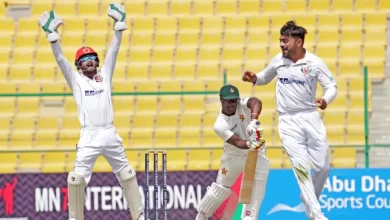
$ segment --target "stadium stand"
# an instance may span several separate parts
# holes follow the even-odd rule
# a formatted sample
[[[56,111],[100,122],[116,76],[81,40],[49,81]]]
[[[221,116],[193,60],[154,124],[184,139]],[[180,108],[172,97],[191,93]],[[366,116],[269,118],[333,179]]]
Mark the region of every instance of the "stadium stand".
[[[113,92],[138,92],[217,91],[223,82],[223,71],[227,69],[229,83],[237,85],[243,95],[259,97],[263,102],[263,114],[260,118],[264,125],[268,142],[268,153],[273,168],[281,168],[290,166],[282,149],[272,147],[281,145],[277,130],[277,115],[275,111],[274,82],[264,87],[252,87],[240,82],[240,73],[245,69],[260,71],[278,51],[279,28],[288,20],[295,20],[309,31],[306,40],[307,49],[323,58],[333,73],[338,83],[339,95],[332,105],[323,113],[330,144],[338,146],[364,144],[362,88],[363,84],[363,66],[367,65],[370,70],[370,80],[384,80],[386,36],[386,15],[390,10],[390,1],[384,0],[333,1],[329,0],[163,0],[148,0],[136,1],[124,0],[128,16],[127,21],[129,28],[124,34],[113,83]],[[33,0],[29,1],[11,1],[8,7],[19,3],[31,6],[31,17],[11,18],[7,16],[7,8],[0,4],[0,81],[1,93],[62,93],[70,91],[52,56],[50,47],[36,19],[45,10],[54,9],[64,19],[64,24],[59,30],[62,37],[61,42],[66,57],[72,62],[76,49],[84,45],[95,47],[103,61],[113,34],[111,19],[106,18],[106,10],[109,0],[70,0],[66,1],[52,0]],[[199,147],[199,150],[170,150],[169,170],[198,169],[216,168],[221,150],[210,150],[210,147],[221,147],[222,143],[213,131],[212,126],[218,112],[218,97],[211,95],[182,95],[178,96],[114,96],[113,100],[116,117],[114,121],[123,140],[125,148],[178,148]],[[78,141],[79,124],[77,117],[77,108],[72,97],[67,96],[43,97],[3,97],[0,106],[0,149],[72,149]],[[71,170],[75,152],[38,152],[30,153],[16,152],[12,153],[0,153],[2,172],[12,172],[24,170],[39,170],[43,172],[62,172]],[[356,167],[356,148],[335,148],[332,152],[332,165],[338,167]],[[142,170],[142,155],[129,150],[128,155],[134,166]],[[96,171],[106,171],[111,169],[100,157],[95,166]],[[54,115],[44,112],[51,100],[60,108]],[[318,95],[323,92],[318,88]]]

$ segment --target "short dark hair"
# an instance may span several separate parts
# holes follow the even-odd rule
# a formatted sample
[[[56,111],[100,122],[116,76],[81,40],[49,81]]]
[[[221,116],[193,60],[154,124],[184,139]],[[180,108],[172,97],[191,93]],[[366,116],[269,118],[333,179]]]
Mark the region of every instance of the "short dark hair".
[[[304,27],[296,25],[297,24],[293,21],[288,21],[280,30],[280,35],[284,36],[288,36],[297,37],[303,40],[301,41],[304,42],[305,36],[306,33],[307,35],[307,31]]]

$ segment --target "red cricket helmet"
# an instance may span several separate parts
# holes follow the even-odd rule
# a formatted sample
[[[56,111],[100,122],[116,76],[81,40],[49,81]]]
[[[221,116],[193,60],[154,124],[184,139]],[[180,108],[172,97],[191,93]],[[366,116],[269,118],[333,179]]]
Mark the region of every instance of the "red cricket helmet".
[[[98,57],[98,54],[90,47],[83,47],[79,49],[78,49],[76,53],[75,60],[75,65],[78,66],[78,62],[81,57],[85,55],[96,55],[94,56]],[[98,59],[97,62],[99,62]]]

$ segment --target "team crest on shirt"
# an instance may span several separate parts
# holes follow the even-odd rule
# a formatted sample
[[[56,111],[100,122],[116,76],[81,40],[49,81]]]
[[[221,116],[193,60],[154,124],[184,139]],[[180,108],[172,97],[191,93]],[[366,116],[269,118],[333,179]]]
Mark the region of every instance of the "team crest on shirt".
[[[222,168],[221,171],[222,174],[226,176],[226,175],[228,171],[224,168]]]
[[[303,65],[301,68],[302,73],[305,74],[310,74],[312,71],[312,67],[309,65]]]
[[[102,82],[103,81],[103,77],[100,75],[96,75],[92,78],[97,82]]]
[[[239,117],[241,121],[244,121],[246,119],[244,115],[242,114],[241,113]]]

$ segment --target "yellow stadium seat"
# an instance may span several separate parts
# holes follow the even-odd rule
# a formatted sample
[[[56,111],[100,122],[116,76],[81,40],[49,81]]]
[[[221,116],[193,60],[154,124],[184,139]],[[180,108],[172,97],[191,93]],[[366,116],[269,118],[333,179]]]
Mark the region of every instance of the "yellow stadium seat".
[[[112,169],[110,165],[104,156],[99,156],[96,161],[93,167],[92,171],[95,172],[111,172],[112,170]]]
[[[59,122],[58,117],[54,116],[41,116],[37,118],[37,130],[40,131],[53,131],[57,132],[59,128]]]
[[[352,96],[360,96],[362,99],[364,96],[364,79],[362,78],[353,78],[349,80],[349,94]],[[371,87],[371,81],[369,77],[368,82],[368,93],[370,96],[372,92]]]
[[[153,146],[156,148],[176,148],[177,146],[177,132],[176,130],[166,129],[156,129],[155,134],[155,138]]]
[[[157,108],[157,99],[154,97],[150,97],[144,96],[146,97],[141,97],[137,98],[135,104],[136,108],[135,110],[135,114],[139,115],[143,114],[144,115],[149,115],[155,113]]]
[[[133,166],[136,171],[138,171],[141,165],[142,166],[145,164],[140,164],[140,156],[144,156],[143,154],[141,155],[140,152],[132,150],[128,151],[125,151],[127,159],[128,159],[130,164]]]
[[[340,126],[344,128],[346,119],[345,112],[330,111],[325,113],[323,119],[325,126]]]
[[[154,18],[152,17],[136,17],[134,18],[133,19],[133,33],[153,33],[154,31]]]
[[[76,15],[76,9],[77,3],[76,5],[76,0],[69,0],[65,1],[55,1],[55,12],[60,15],[70,17],[68,16],[72,16]]]
[[[207,63],[211,65],[215,65],[219,64],[221,52],[222,51],[218,48],[202,47],[199,52],[199,62],[202,63]]]
[[[11,126],[11,117],[7,116],[0,116],[0,133],[2,134],[7,133],[7,135],[10,130]]]
[[[218,147],[223,146],[223,140],[215,133],[213,129],[205,129],[203,132],[203,139],[202,146],[205,147]]]
[[[183,112],[184,114],[191,113],[195,114],[196,113],[203,114],[205,110],[205,100],[204,96],[184,96],[183,99]]]
[[[39,112],[39,107],[40,101],[39,103],[39,98],[35,97],[19,97],[17,100],[17,114],[22,115],[36,116]]]
[[[241,80],[229,80],[228,83],[229,84],[236,86],[238,88],[240,95],[240,96],[245,97],[251,97],[253,93],[254,88],[253,84],[248,83]]]
[[[384,0],[380,0],[379,3],[379,10],[382,11],[389,11],[390,9],[390,3],[388,1]]]
[[[216,50],[214,51],[218,51],[218,48],[215,47],[220,47],[222,43],[222,34],[218,33],[216,33],[204,32],[201,37],[201,39],[200,44],[202,45],[201,49],[207,49],[205,48]]]
[[[386,45],[386,30],[381,28],[382,29],[371,29],[366,31],[365,34],[365,44],[366,46],[375,45]]]
[[[158,112],[162,114],[178,114],[181,112],[182,106],[181,98],[182,97],[174,95],[176,96],[162,96],[160,97],[159,106]]]
[[[38,131],[35,135],[34,137],[35,141],[34,147],[38,149],[52,149],[57,147],[57,139],[58,133],[54,130],[47,131],[47,130],[45,131]]]
[[[183,32],[192,33],[196,34],[200,32],[201,28],[201,19],[197,17],[194,17],[190,16],[188,17],[180,17],[178,21],[179,21],[179,32]]]
[[[153,144],[153,133],[151,132],[146,131],[138,130],[133,129],[130,133],[130,146],[134,148],[151,148]]]
[[[78,1],[76,8],[77,8],[77,13],[75,13],[79,16],[90,16],[90,17],[99,15],[99,3],[95,2],[97,1],[87,0],[83,0],[85,1]]]
[[[353,0],[337,0],[332,2],[332,12],[352,12],[353,8]]]
[[[180,129],[179,132],[179,136],[178,147],[180,148],[184,148],[197,147],[201,146],[201,133],[200,129]]]
[[[0,23],[2,24],[0,28],[1,33],[3,33],[5,35],[11,35],[15,33],[15,24],[14,19],[3,16],[1,17],[0,18]]]
[[[43,173],[61,173],[65,172],[66,158],[66,153],[64,152],[46,152],[44,155],[43,165],[42,170]]]
[[[158,48],[160,49],[155,48],[153,51],[152,56],[152,58],[154,65],[157,64],[171,64],[173,59],[173,55],[174,51],[170,48],[164,49],[166,48]]]
[[[155,81],[136,81],[135,84],[136,92],[147,92],[145,93],[152,92],[158,92],[158,83]],[[136,98],[142,98],[144,97],[140,97],[136,96]],[[150,96],[146,96],[146,98],[150,98]]]
[[[340,95],[336,97],[328,107],[330,108],[328,109],[332,109],[332,111],[346,112],[347,110],[347,100],[346,96],[344,96]]]
[[[281,0],[274,0],[272,1],[263,1],[262,4],[262,8],[261,10],[262,14],[281,14],[279,13],[283,12],[283,1]]]
[[[353,61],[354,60],[350,60],[348,61],[344,61],[339,63],[339,74],[337,74],[341,77],[351,78],[356,77],[361,77],[362,75],[362,71],[361,62],[360,64],[359,60]]]
[[[257,67],[258,65],[260,69],[254,70],[251,71],[260,71],[263,67],[264,66],[259,66],[259,62],[265,62],[265,61],[267,58],[267,49],[264,47],[259,46],[254,47],[250,46],[246,48],[245,60],[247,65],[247,66],[251,66],[250,63],[255,63]],[[248,69],[248,67],[245,68]]]
[[[195,64],[179,63],[181,64],[176,64],[174,68],[174,78],[177,79],[193,80],[195,77]]]
[[[318,44],[316,48],[316,55],[320,57],[328,64],[328,63],[332,63],[337,61],[338,53],[338,46],[336,45],[330,45],[322,44]]]
[[[327,140],[329,145],[342,145],[346,144],[346,128],[344,124],[342,125],[335,124],[331,125],[325,124],[326,131],[327,135]]]
[[[39,20],[27,18],[19,18],[18,21],[18,34],[23,34],[23,35],[27,33],[32,34],[37,34],[40,28],[38,21]]]
[[[280,33],[280,29],[289,21],[293,20],[293,16],[288,14],[276,14],[271,16],[270,15],[270,20],[272,25],[271,26],[271,32],[275,32]]]
[[[30,81],[31,79],[31,67],[30,65],[26,65],[20,64],[19,65],[15,64],[11,66],[11,67],[9,70],[9,79],[13,81],[19,81],[21,82],[26,81]]]
[[[294,20],[297,24],[304,27],[308,32],[308,34],[312,34],[313,36],[316,34],[313,34],[317,28],[317,16],[312,14],[297,14],[296,16],[295,14]],[[307,41],[307,34],[305,37],[305,44]]]
[[[80,130],[81,128],[80,122],[79,121],[77,117],[71,116],[65,115],[67,116],[63,116],[61,122],[61,130]]]
[[[42,164],[43,154],[40,152],[23,152],[25,153],[20,153],[19,160],[19,165],[18,169],[20,172],[31,171],[41,171],[41,170],[43,163]]]
[[[15,112],[15,106],[16,102],[14,97],[3,97],[1,102],[0,103],[0,115],[3,116],[13,116]]]
[[[116,128],[119,132],[125,132],[125,133],[130,131],[131,125],[130,120],[130,116],[128,115],[123,115],[115,114],[114,117],[114,122],[113,122]]]
[[[68,35],[72,34],[76,35],[80,35],[85,34],[86,28],[86,19],[78,17],[73,17],[67,17],[63,19],[63,33],[62,38]]]
[[[154,0],[149,0],[147,4],[146,12],[148,16],[159,16],[168,15],[168,1]]]
[[[239,1],[239,11],[240,15],[246,15],[244,14],[252,15],[256,15],[260,13],[260,1],[258,0],[247,0],[245,1]]]
[[[42,89],[42,93],[44,94],[53,93],[61,94],[65,93],[65,87],[63,84],[51,83],[44,83],[42,84],[41,85]],[[62,101],[64,100],[64,96],[50,96],[46,97],[44,96],[45,97],[41,97],[43,101],[50,100]]]
[[[240,32],[234,31],[228,31],[230,32],[225,32],[224,36],[223,43],[225,47],[241,47],[241,48],[245,46],[246,37],[246,33],[244,32],[238,31]]]
[[[52,51],[51,50],[42,49],[38,49],[37,51],[36,49],[35,63],[40,65],[45,66],[51,65],[52,66],[56,64],[56,61]]]
[[[14,36],[12,35],[0,35],[0,48],[3,49],[3,48],[8,51],[10,49],[11,49],[13,42],[12,43],[13,39]]]
[[[35,48],[36,40],[36,36],[38,35],[34,32],[29,32],[25,33],[20,33],[15,36],[15,38],[14,47],[19,48],[17,49],[21,50],[24,48]]]
[[[66,162],[66,168],[65,166],[66,172],[69,172],[73,170],[74,163],[76,159],[76,151],[72,151],[70,152],[66,152],[66,159],[67,157]]]
[[[193,4],[193,11],[194,15],[198,16],[199,15],[214,15],[215,9],[215,2],[213,1],[195,1]]]
[[[54,1],[52,0],[35,0],[31,6],[31,12],[33,17],[41,15],[44,11],[49,11],[53,9],[54,5]]]
[[[6,173],[13,174],[14,174],[16,170],[16,168],[18,164],[18,154],[20,153],[8,152],[2,152],[4,153],[0,153],[0,158],[2,169],[1,167],[2,173],[3,174],[8,174]]]
[[[198,34],[190,33],[192,32],[187,32],[183,31],[178,34],[178,38],[177,43],[178,47],[176,48],[181,48],[181,50],[185,49],[185,50],[193,52],[197,52],[194,50],[198,47],[199,43],[199,38]]]
[[[206,91],[205,84],[203,81],[184,81],[183,84],[183,91],[186,92],[201,92]]]
[[[147,133],[149,133],[150,137],[152,134],[153,129],[154,131],[155,117],[152,115],[134,115],[131,120],[132,131],[141,131]]]
[[[181,64],[195,64],[196,60],[196,50],[191,48],[189,48],[186,46],[181,46],[177,48],[175,52],[175,59],[176,63]]]
[[[378,28],[382,28],[386,26],[387,20],[387,15],[384,13],[368,13],[366,14],[365,15],[365,29],[372,29],[374,30]],[[383,2],[382,0],[381,2]]]
[[[178,127],[178,115],[176,114],[166,114],[161,112],[161,113],[156,116],[156,132],[160,132],[162,130],[172,130],[177,131]]]
[[[365,65],[368,67],[369,75],[370,78],[373,79],[380,80],[384,80],[385,78],[385,62],[384,62],[380,60],[378,61],[365,61],[364,64]]]
[[[361,31],[363,28],[363,15],[361,14],[356,13],[354,14],[346,14],[348,13],[341,15],[341,29],[344,30],[350,30]]]
[[[167,166],[167,170],[172,171],[182,171],[187,169],[187,150],[183,149],[178,149],[180,150],[169,150],[167,153],[167,161],[168,159]]]
[[[351,147],[337,147],[333,149],[333,153],[332,158],[333,156],[333,164],[332,162],[333,167],[340,168],[356,168],[356,152],[355,148]]]
[[[224,151],[224,149],[222,148],[217,148],[219,149],[215,149],[211,150],[212,158],[211,165],[211,169],[214,170],[219,170],[220,168],[220,158],[221,158]]]
[[[276,88],[276,80],[278,79],[274,79],[274,80],[267,84],[268,85],[258,86],[254,86],[254,90],[253,92],[254,96],[260,98],[258,99],[262,100],[262,97],[272,96],[274,99]]]
[[[356,0],[355,3],[355,11],[362,12],[372,12],[376,11],[377,6],[376,2],[378,1],[374,0]]]
[[[212,112],[204,114],[203,117],[202,122],[203,120],[203,129],[213,129],[213,127],[217,118],[219,114],[219,112],[217,111],[213,112]]]
[[[283,149],[281,148],[267,148],[266,150],[266,154],[270,161],[270,168],[274,168],[278,169],[283,167]]]
[[[363,33],[361,29],[349,30],[343,29],[340,36],[341,40],[341,43],[344,44],[352,44],[357,46],[358,45],[362,45],[363,41]]]
[[[111,23],[112,19],[108,17],[94,17],[94,16],[86,19],[86,29],[88,34],[91,34],[95,36],[99,33],[99,35],[107,35],[109,30],[113,30],[112,29]],[[124,38],[125,34],[123,37]]]
[[[20,50],[19,49],[15,49],[13,52],[12,57],[12,63],[15,64],[26,64],[30,65],[32,64],[34,49],[32,48],[24,48]]]
[[[7,126],[9,127],[5,129],[0,131],[0,147],[1,149],[5,149],[9,147],[9,139],[10,133],[9,126]],[[7,124],[9,125],[9,123]]]
[[[171,49],[175,47],[176,43],[176,38],[174,34],[167,34],[164,32],[158,32],[155,36],[154,42],[154,46],[160,49],[161,48],[167,48]]]
[[[272,112],[261,112],[260,116],[258,117],[260,118],[258,118],[261,123],[261,127],[267,128],[265,127],[272,128],[273,128],[275,123],[274,122],[274,113]],[[270,135],[272,134],[268,134],[266,135]]]
[[[224,18],[225,26],[224,24],[225,33],[238,32],[245,32],[247,29],[247,17],[230,17],[230,16]]]
[[[318,32],[318,42],[322,42],[320,43],[324,45],[324,46],[328,44],[332,45],[332,47],[337,46],[340,40],[339,33],[336,29],[330,30],[325,29],[323,30],[320,28]],[[319,45],[320,44],[316,45],[319,46]]]
[[[151,52],[150,50],[146,50],[142,48],[132,48],[130,51],[129,57],[130,63],[130,67],[132,66],[132,62],[134,64],[149,64],[149,60],[151,56]]]
[[[125,7],[127,14],[134,16],[141,16],[145,15],[145,11],[146,1],[142,0],[144,1],[126,1],[125,6]],[[101,11],[100,15],[103,16],[106,14],[106,10],[111,1],[106,1],[104,2],[103,2],[101,7]]]
[[[82,46],[83,44],[83,34],[77,33],[78,34],[66,33],[68,34],[64,34],[61,39],[61,45],[64,47],[73,47],[77,48]]]
[[[132,33],[131,38],[131,48],[133,49],[140,48],[149,49],[152,47],[153,39],[153,35],[149,33],[142,33],[144,32],[139,33],[135,32],[136,33]]]
[[[101,48],[102,50],[106,50],[107,48],[107,35],[100,34],[98,35],[86,34],[85,37],[85,41],[84,45],[87,46],[89,46],[95,49],[96,48]]]
[[[177,34],[177,29],[178,23],[177,18],[173,17],[160,17],[156,19],[156,34],[164,36],[169,34],[173,37],[176,32]],[[168,37],[167,35],[166,38]]]
[[[186,114],[184,115],[180,115],[179,124],[179,129],[197,130],[201,129],[202,125],[202,115],[194,114]]]
[[[16,93],[16,85],[14,83],[8,82],[2,82],[1,84],[0,82],[1,93],[6,94],[12,94]]]
[[[12,130],[22,131],[22,130],[27,132],[34,131],[35,129],[36,122],[36,118],[35,117],[23,116],[17,116],[13,118],[12,123]]]
[[[340,47],[340,56],[339,60],[340,62],[349,61],[361,61],[361,46],[358,44],[341,44]]]
[[[58,147],[63,148],[72,149],[76,149],[76,146],[78,143],[80,135],[80,130],[61,130],[58,137]]]
[[[202,30],[203,34],[213,34],[217,35],[217,34],[222,32],[223,30],[224,21],[223,20],[221,17],[205,17],[204,19],[203,17],[201,21],[202,25]]]
[[[169,15],[178,16],[184,15],[188,16],[190,14],[191,8],[191,1],[189,0],[174,0],[170,1]]]
[[[307,11],[306,2],[306,0],[286,0],[285,3],[286,12],[291,13],[303,13]]]
[[[135,89],[134,86],[133,82],[127,81],[120,81],[113,83],[112,92],[118,93],[129,92],[134,92]],[[116,96],[112,96],[113,100],[116,99],[120,99],[120,97]],[[129,98],[127,97],[126,97],[124,98]],[[123,98],[122,96],[121,98]],[[131,96],[130,98],[132,98]]]
[[[215,11],[216,15],[234,15],[238,14],[238,1],[234,0],[224,0],[223,2],[217,1],[216,4]]]
[[[177,81],[161,81],[159,88],[159,92],[181,92],[182,90],[182,86],[181,82]]]
[[[27,149],[32,148],[33,135],[33,131],[25,131],[13,130],[10,135],[10,147],[14,149]]]
[[[206,149],[202,150],[190,150],[188,156],[188,170],[194,171],[197,170],[210,170],[211,168],[211,155],[210,150]]]
[[[225,66],[232,65],[236,65],[238,66],[243,64],[244,52],[244,48],[239,46],[235,47],[224,47],[222,54],[222,65]]]
[[[67,115],[71,115],[73,116],[77,114],[77,105],[73,96],[69,97],[65,97],[64,108],[65,106],[65,114]]]
[[[333,33],[337,33],[340,27],[340,18],[338,14],[319,14],[318,17],[318,30],[323,31],[327,30],[328,31],[333,31]],[[322,44],[322,41],[321,42]]]

